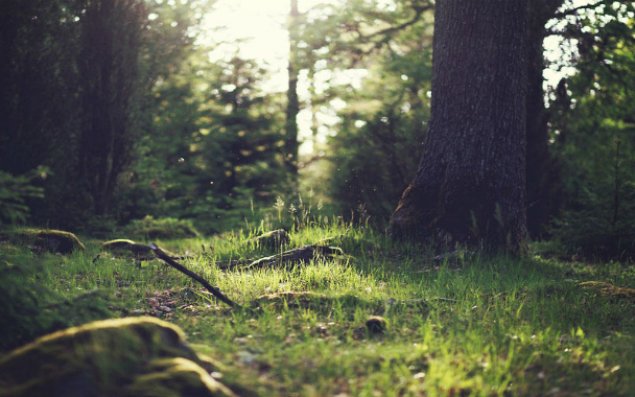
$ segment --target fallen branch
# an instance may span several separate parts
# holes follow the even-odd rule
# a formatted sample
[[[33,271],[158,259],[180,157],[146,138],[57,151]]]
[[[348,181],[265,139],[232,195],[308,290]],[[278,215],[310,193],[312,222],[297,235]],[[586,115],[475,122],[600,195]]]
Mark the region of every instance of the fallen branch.
[[[217,288],[208,283],[203,277],[191,271],[181,264],[177,262],[156,245],[152,242],[149,246],[156,256],[156,257],[177,270],[198,282],[200,284],[217,298],[228,305],[233,308],[240,308],[241,306],[231,300],[227,297]]]
[[[342,249],[338,247],[333,247],[317,245],[308,245],[306,246],[289,250],[282,253],[258,259],[245,266],[243,269],[247,270],[279,266],[286,266],[295,263],[307,263],[313,259],[322,257],[331,259],[339,255],[343,255]]]
[[[106,252],[110,253],[115,258],[133,259],[139,269],[141,266],[141,262],[156,259],[156,256],[152,250],[148,245],[137,243],[135,241],[127,239],[114,239],[102,243],[101,252],[99,253],[93,258],[92,263],[95,263]],[[172,259],[175,260],[191,259],[191,256],[177,255],[168,251],[164,250],[162,251]]]

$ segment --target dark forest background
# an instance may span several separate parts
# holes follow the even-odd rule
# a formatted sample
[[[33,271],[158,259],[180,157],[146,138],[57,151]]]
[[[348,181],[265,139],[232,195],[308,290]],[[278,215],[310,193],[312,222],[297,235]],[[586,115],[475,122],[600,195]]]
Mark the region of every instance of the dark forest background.
[[[326,5],[299,12],[296,1],[291,1],[288,25],[290,41],[288,91],[271,93],[262,89],[268,73],[253,60],[236,57],[222,61],[210,61],[211,46],[196,42],[199,24],[205,14],[215,12],[211,1],[113,0],[4,0],[0,1],[0,217],[5,226],[25,224],[62,228],[94,235],[109,234],[133,222],[187,223],[208,235],[253,224],[280,211],[313,211],[314,215],[337,215],[384,228],[405,186],[416,171],[430,114],[434,4],[426,0],[394,0],[389,8],[370,0],[349,1],[340,6]],[[593,1],[531,0],[527,61],[527,224],[533,240],[550,240],[566,255],[622,259],[635,256],[635,7],[628,1]],[[297,114],[302,108],[313,111],[313,152],[299,153]],[[357,86],[332,79],[325,89],[317,84],[317,75],[367,69],[367,77]],[[558,36],[562,48],[557,62],[544,53],[544,39]],[[335,112],[339,120],[326,135],[318,122],[318,112]],[[557,84],[547,85],[543,76],[545,68],[569,70]],[[308,99],[298,97],[298,79],[308,82]]]

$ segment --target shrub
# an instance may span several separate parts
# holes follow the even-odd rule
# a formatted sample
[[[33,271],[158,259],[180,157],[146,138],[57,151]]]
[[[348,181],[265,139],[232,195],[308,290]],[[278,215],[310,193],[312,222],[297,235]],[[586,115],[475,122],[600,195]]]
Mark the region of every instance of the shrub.
[[[620,205],[616,207],[613,195],[597,195],[589,192],[581,199],[579,208],[565,211],[554,227],[554,235],[566,253],[570,255],[579,255],[587,258],[605,260],[609,259],[624,260],[635,260],[635,188],[631,190]]]
[[[33,185],[33,181],[41,174],[47,172],[43,169],[39,169],[24,175],[16,176],[0,170],[0,223],[12,223],[25,222],[30,212],[27,202],[30,199],[39,198],[43,198],[44,194],[43,189]]]

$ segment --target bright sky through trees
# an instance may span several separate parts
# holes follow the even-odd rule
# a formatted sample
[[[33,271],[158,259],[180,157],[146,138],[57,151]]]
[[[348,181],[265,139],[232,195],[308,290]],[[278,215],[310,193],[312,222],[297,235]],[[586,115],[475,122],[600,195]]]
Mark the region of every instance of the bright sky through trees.
[[[242,57],[256,60],[269,71],[269,78],[263,85],[263,90],[271,92],[281,92],[287,90],[287,68],[289,45],[288,33],[286,24],[290,8],[290,0],[218,0],[215,4],[213,11],[204,19],[203,28],[206,32],[204,40],[214,43],[221,43],[210,56],[214,59],[227,58],[238,54]],[[301,153],[312,152],[313,142],[306,138],[310,137],[311,112],[305,109],[297,116],[300,130],[300,139],[303,143],[300,148]],[[323,140],[328,133],[328,126],[338,121],[334,114],[325,109],[319,112],[320,130],[319,139]],[[299,11],[304,12],[317,5],[324,4],[337,4],[342,0],[298,0]],[[300,100],[306,100],[308,89],[306,80],[301,74],[299,85]],[[363,73],[348,73],[344,78],[349,78],[351,84],[359,84]],[[318,76],[318,89],[320,89]]]
[[[211,55],[213,59],[229,58],[235,55],[255,60],[269,71],[269,78],[264,83],[262,88],[268,92],[284,92],[287,88],[287,68],[289,45],[287,28],[286,24],[290,8],[290,0],[217,0],[212,11],[204,19],[202,41],[218,44]],[[568,45],[561,46],[563,40],[554,36],[545,40],[546,56],[552,67],[545,70],[546,85],[554,87],[562,77],[573,73],[573,69],[562,64],[562,58],[568,56],[567,52],[576,50]],[[310,135],[311,112],[305,109],[299,113],[300,140],[305,142],[301,147],[301,152],[312,152],[313,142],[307,139]],[[318,138],[323,140],[330,130],[329,126],[337,122],[336,113],[322,108],[319,112],[320,128]],[[298,0],[299,12],[304,12],[318,5],[325,4],[338,4],[343,0]],[[358,85],[365,74],[363,70],[337,76],[335,80],[343,83]],[[301,75],[298,89],[301,100],[307,101],[307,80]],[[594,2],[591,0],[571,0],[571,6],[576,7]],[[319,75],[316,82],[319,90],[324,88],[330,75],[324,77],[321,88]],[[387,0],[378,2],[380,7],[389,8],[391,2]]]
[[[237,53],[244,57],[261,61],[271,72],[271,77],[264,88],[268,90],[279,91],[286,89],[286,72],[288,52],[288,36],[286,25],[291,0],[217,0],[213,11],[204,20],[204,28],[208,31],[207,36],[204,40],[224,43],[214,52],[213,57],[230,56]],[[549,59],[554,60],[562,55],[557,37],[551,37],[546,40],[545,44]],[[300,13],[321,4],[339,4],[343,0],[299,0]],[[559,74],[553,70],[546,70],[546,77],[551,81],[559,79]],[[576,7],[592,3],[594,0],[572,0],[572,6]]]

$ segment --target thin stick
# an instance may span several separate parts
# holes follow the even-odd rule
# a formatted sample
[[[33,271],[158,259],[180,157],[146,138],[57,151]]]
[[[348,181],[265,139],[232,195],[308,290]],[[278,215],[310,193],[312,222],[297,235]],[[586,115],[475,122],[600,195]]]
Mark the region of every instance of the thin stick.
[[[240,308],[240,305],[239,305],[228,298],[217,288],[211,285],[203,278],[199,275],[191,271],[181,264],[177,262],[157,246],[153,242],[149,246],[155,254],[157,258],[161,260],[167,264],[198,282],[221,301],[234,308]]]

